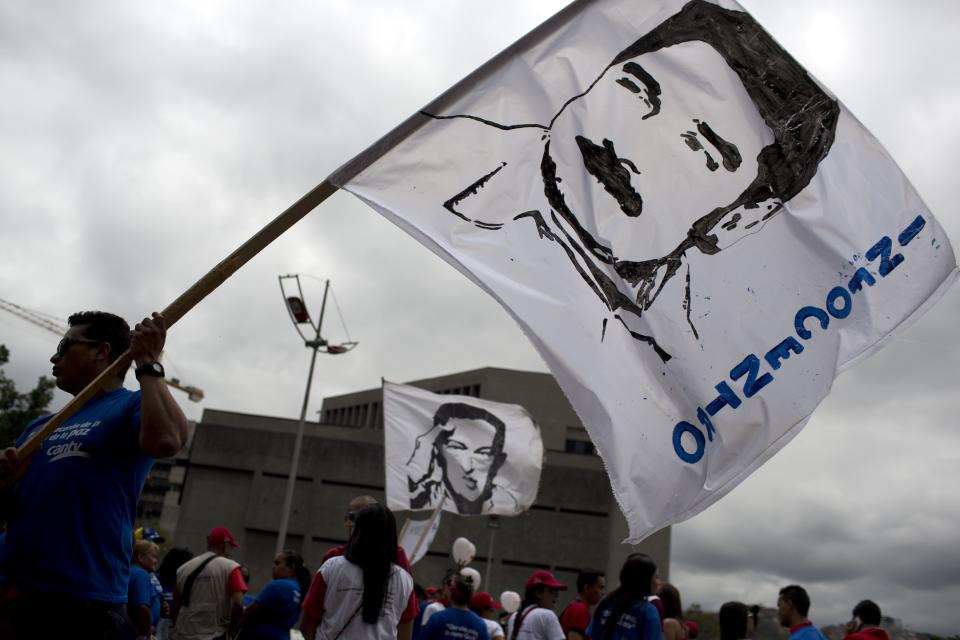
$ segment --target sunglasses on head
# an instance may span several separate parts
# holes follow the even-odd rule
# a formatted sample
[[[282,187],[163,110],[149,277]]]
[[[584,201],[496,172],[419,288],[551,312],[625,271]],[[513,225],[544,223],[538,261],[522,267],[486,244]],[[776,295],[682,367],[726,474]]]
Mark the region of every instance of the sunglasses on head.
[[[358,512],[354,511],[350,512],[345,513],[345,520],[346,520],[352,523],[356,523]]]
[[[102,341],[95,340],[64,337],[58,344],[56,351],[56,355],[59,357],[63,357],[69,348],[74,344],[80,343],[95,344],[100,344]]]

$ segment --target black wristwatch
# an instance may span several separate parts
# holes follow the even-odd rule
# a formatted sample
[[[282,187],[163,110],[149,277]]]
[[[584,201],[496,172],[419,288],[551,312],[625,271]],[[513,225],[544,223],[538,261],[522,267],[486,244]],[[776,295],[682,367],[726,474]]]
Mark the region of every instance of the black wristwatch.
[[[136,379],[139,381],[143,375],[163,378],[165,375],[164,367],[159,362],[153,361],[154,362],[149,362],[139,366],[134,371]]]

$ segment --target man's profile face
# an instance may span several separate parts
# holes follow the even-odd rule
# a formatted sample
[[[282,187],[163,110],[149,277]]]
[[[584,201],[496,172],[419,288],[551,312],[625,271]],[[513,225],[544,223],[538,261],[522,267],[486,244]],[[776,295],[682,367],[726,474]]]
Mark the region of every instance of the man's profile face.
[[[98,357],[98,353],[106,343],[96,341],[88,339],[85,334],[88,325],[76,325],[67,330],[55,353],[50,359],[53,366],[52,373],[58,388],[69,393],[75,394],[84,389],[89,382],[93,380],[108,363],[102,358]]]
[[[550,153],[558,166],[559,187],[569,208],[598,242],[613,249],[617,259],[639,261],[663,257],[683,241],[693,222],[717,208],[732,204],[757,175],[757,154],[774,139],[737,76],[718,52],[704,42],[689,42],[648,53],[611,67],[587,94],[569,105],[556,121],[550,134]],[[612,164],[612,171],[597,169],[596,165]]]
[[[598,603],[603,597],[605,593],[605,576],[599,576],[594,582],[586,587],[583,592],[582,597],[585,603],[591,606]]]
[[[486,421],[460,418],[452,418],[446,426],[449,436],[440,446],[439,455],[444,472],[444,481],[450,491],[470,501],[478,500],[488,488],[491,467],[498,452],[494,447],[496,429]]]
[[[794,609],[792,601],[780,594],[777,601],[777,618],[781,626],[787,627],[791,626],[790,623]]]

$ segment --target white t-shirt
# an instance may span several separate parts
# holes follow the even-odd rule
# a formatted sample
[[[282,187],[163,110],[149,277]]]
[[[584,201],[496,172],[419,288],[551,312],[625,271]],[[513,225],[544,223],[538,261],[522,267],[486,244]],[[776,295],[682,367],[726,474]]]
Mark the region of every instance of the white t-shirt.
[[[413,579],[406,571],[396,565],[392,565],[384,604],[377,624],[367,624],[362,619],[362,612],[357,611],[362,602],[363,584],[362,569],[341,556],[328,559],[319,570],[326,585],[324,596],[324,614],[321,626],[317,631],[316,640],[331,640],[341,633],[338,640],[394,640],[397,636],[397,626],[404,611],[408,606],[413,587]]]
[[[496,621],[483,618],[487,628],[489,640],[494,640],[494,638],[504,638],[504,633],[503,629],[500,624]]]
[[[433,614],[445,609],[445,606],[441,603],[437,601],[434,601],[425,608],[421,623],[421,628],[423,628],[426,624],[429,619]]]
[[[513,640],[513,628],[518,616],[523,614],[529,610],[524,617],[517,636],[517,640],[565,640],[565,636],[556,613],[552,610],[542,607],[533,607],[531,611],[531,606],[514,613],[509,616],[506,637]]]

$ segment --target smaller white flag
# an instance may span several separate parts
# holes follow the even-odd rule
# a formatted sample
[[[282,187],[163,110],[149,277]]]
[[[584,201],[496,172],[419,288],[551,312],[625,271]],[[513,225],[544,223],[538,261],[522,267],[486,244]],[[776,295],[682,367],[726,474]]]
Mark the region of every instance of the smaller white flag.
[[[515,515],[525,511],[535,502],[543,460],[543,446],[538,427],[524,407],[465,396],[437,394],[414,387],[384,382],[384,411],[386,490],[388,507],[397,510],[433,510],[439,507],[449,512],[470,515]]]
[[[407,519],[402,529],[399,544],[404,550],[411,566],[415,564],[426,555],[428,549],[434,539],[439,528],[440,520],[440,513],[436,513],[426,520],[419,520]]]

